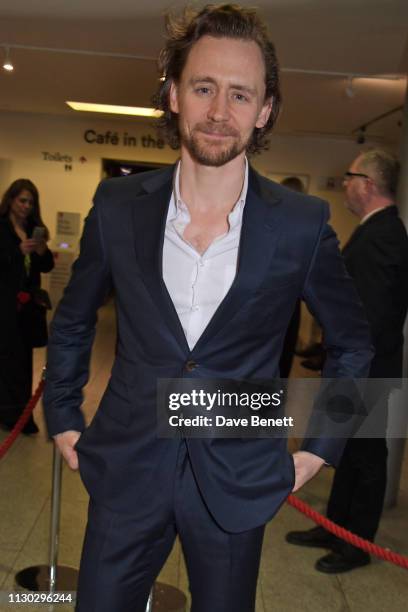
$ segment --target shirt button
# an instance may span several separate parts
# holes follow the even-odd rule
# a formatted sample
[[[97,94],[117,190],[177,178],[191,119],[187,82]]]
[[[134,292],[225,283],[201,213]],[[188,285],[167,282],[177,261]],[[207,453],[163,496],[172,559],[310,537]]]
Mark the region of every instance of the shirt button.
[[[191,372],[198,367],[198,365],[195,361],[191,360],[190,360],[186,362],[185,366],[185,370],[189,372]]]
[[[198,311],[199,310],[199,306],[193,306],[192,309],[194,311]]]

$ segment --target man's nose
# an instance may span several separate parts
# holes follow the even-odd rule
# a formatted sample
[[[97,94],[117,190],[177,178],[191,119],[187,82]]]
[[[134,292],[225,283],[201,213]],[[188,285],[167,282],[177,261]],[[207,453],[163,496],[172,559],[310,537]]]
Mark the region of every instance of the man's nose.
[[[220,122],[227,121],[230,115],[229,110],[229,105],[228,96],[220,91],[212,100],[210,107],[208,111],[208,117],[213,121]]]

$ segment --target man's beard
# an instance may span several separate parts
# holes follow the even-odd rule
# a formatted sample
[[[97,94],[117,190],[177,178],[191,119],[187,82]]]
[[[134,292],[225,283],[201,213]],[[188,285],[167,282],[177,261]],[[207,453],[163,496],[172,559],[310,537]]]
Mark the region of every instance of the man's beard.
[[[195,161],[206,166],[218,167],[222,166],[235,158],[247,148],[249,140],[242,142],[239,132],[229,127],[223,127],[205,123],[195,125],[190,135],[186,133],[180,125],[180,133],[181,141]],[[218,134],[232,137],[224,145],[219,142],[203,142],[202,133],[213,134]]]

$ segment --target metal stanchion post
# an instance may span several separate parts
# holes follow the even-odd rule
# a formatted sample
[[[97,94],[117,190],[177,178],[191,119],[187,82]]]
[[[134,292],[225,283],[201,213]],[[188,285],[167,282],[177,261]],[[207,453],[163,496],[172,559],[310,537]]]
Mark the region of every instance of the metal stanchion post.
[[[151,590],[149,596],[148,601],[146,607],[146,612],[153,612],[153,590]]]
[[[55,591],[56,583],[56,573],[58,553],[59,539],[60,510],[61,494],[62,466],[62,461],[61,454],[54,444],[53,463],[53,474],[52,495],[51,506],[52,510],[51,515],[50,533],[49,554],[50,567],[49,568],[49,583],[50,591]]]
[[[186,612],[187,600],[183,592],[173,586],[159,582],[155,582],[153,587],[150,593],[146,608],[146,612]]]
[[[51,593],[57,591],[76,591],[78,572],[76,569],[70,567],[57,565],[58,553],[61,494],[62,462],[60,451],[54,446],[52,484],[51,509],[49,559],[49,565],[39,565],[26,568],[17,573],[15,577],[15,581],[18,586],[31,591],[47,591]]]

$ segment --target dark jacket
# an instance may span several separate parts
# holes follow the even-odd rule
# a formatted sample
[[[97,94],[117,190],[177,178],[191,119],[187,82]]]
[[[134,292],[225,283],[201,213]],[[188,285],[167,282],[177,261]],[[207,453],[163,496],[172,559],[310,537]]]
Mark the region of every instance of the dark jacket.
[[[7,217],[0,217],[0,353],[9,352],[11,347],[20,333],[21,327],[19,323],[20,315],[17,310],[17,295],[19,291],[30,291],[41,286],[41,273],[49,272],[54,266],[53,256],[49,248],[42,257],[35,253],[30,254],[30,270],[27,274],[24,262],[24,256],[19,247],[21,241],[15,232],[11,223]],[[31,236],[32,228],[27,233],[29,238]]]
[[[370,326],[375,355],[371,365],[370,376],[378,378],[398,378],[402,376],[403,345],[403,328],[408,306],[408,239],[406,230],[398,214],[397,206],[392,205],[373,215],[357,228],[342,251],[347,269],[354,280],[368,319]]]

